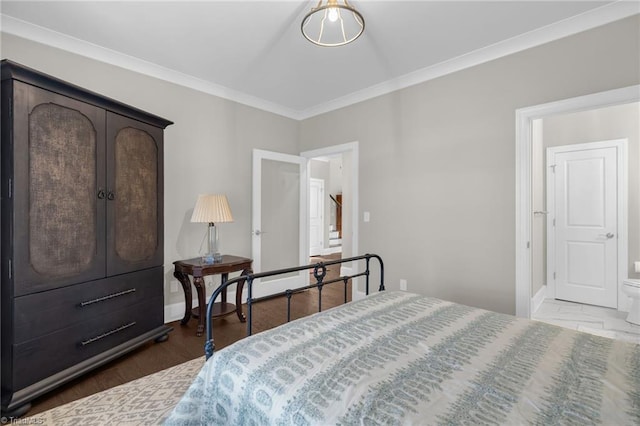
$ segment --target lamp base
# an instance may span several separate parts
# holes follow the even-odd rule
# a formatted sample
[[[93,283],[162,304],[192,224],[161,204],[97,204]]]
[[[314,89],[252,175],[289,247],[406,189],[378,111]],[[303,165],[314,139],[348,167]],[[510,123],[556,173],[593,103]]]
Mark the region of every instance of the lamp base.
[[[203,255],[202,259],[202,263],[207,264],[220,263],[222,260],[222,256],[219,250],[219,245],[218,232],[217,228],[214,223],[209,223],[208,232],[208,249],[207,253]]]
[[[208,254],[204,254],[201,258],[202,263],[205,264],[209,264],[220,263],[222,260],[222,254],[220,253],[206,253]]]

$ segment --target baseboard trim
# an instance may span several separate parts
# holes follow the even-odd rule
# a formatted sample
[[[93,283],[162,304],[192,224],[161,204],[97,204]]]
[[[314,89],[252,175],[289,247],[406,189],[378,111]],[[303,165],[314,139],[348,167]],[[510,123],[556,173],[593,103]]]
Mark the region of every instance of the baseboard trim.
[[[165,324],[176,321],[180,320],[184,317],[185,309],[185,302],[177,302],[179,303],[174,303],[164,306],[164,320]],[[197,298],[192,300],[192,306],[198,306]]]
[[[178,302],[167,305],[164,306],[164,322],[165,324],[183,319],[185,311],[185,303],[183,300],[182,302]],[[231,301],[235,301],[235,289],[233,290],[228,290],[227,295],[227,300],[231,302]],[[199,306],[197,297],[192,298],[192,307],[196,307]],[[243,302],[246,302],[246,296],[243,297]],[[210,296],[211,295],[207,295],[207,301]]]
[[[530,311],[532,315],[538,310],[544,301],[546,297],[547,289],[547,285],[543,285],[536,293],[531,300],[531,309]]]

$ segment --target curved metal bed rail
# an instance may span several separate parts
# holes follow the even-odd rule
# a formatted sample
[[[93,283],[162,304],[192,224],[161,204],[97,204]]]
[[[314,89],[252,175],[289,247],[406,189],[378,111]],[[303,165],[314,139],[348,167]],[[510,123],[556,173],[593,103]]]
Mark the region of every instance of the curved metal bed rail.
[[[384,264],[380,256],[371,253],[359,256],[317,263],[302,266],[244,275],[239,276],[229,280],[215,289],[208,302],[206,313],[206,331],[205,354],[207,360],[213,355],[214,349],[212,311],[214,303],[219,294],[230,285],[239,283],[244,280],[247,291],[247,335],[252,335],[252,304],[258,302],[282,296],[287,296],[287,322],[290,322],[291,295],[313,288],[318,288],[319,310],[322,311],[322,286],[340,282],[344,283],[344,294],[345,304],[347,300],[347,284],[350,279],[365,276],[365,294],[369,295],[370,260],[374,259],[378,260],[380,271],[380,284],[377,291],[384,291]],[[313,276],[317,282],[297,288],[290,289],[267,296],[257,298],[253,298],[253,288],[254,280],[262,278],[302,271],[313,270]],[[327,266],[351,262],[365,260],[365,271],[344,276],[328,281],[324,281],[327,271]]]

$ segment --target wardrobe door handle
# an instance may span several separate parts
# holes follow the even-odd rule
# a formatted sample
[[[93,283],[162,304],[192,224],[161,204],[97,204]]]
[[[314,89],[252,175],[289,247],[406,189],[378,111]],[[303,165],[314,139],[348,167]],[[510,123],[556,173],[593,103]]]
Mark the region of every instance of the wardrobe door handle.
[[[87,301],[80,302],[79,306],[82,307],[88,306],[97,303],[112,299],[129,294],[137,292],[135,288],[132,288],[127,290],[115,293],[110,294]]]
[[[104,199],[105,197],[105,191],[103,189],[99,189],[98,193],[97,195],[98,199]]]
[[[107,199],[109,200],[113,200],[115,199],[115,195],[113,191],[109,190],[107,195]]]
[[[92,343],[96,342],[104,338],[122,331],[127,329],[137,324],[135,321],[129,323],[116,328],[96,336],[80,342],[80,346],[85,346]]]

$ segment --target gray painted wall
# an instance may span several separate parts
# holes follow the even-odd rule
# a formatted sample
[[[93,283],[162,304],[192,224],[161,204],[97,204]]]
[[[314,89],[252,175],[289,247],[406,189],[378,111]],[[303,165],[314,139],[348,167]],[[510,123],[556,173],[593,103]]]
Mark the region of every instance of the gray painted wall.
[[[379,253],[385,260],[388,288],[397,288],[400,277],[408,280],[409,290],[506,313],[515,312],[515,109],[640,83],[640,19],[636,16],[313,118],[298,122],[3,33],[1,42],[2,56],[175,121],[165,134],[165,291],[167,304],[182,301],[182,292],[169,293],[173,260],[196,256],[206,226],[188,222],[198,193],[221,192],[227,193],[236,222],[221,225],[220,235],[225,252],[251,255],[251,150],[257,148],[293,153],[359,140],[359,210],[372,212],[370,223],[359,222],[359,252]],[[344,166],[343,197],[348,200],[354,195],[348,184],[352,171]],[[350,204],[345,205],[344,233],[351,233]],[[350,254],[351,242],[346,239],[343,249]],[[349,154],[344,156],[344,165],[350,164]]]
[[[377,252],[385,259],[388,288],[398,288],[399,278],[407,279],[409,290],[505,313],[515,313],[515,113],[516,109],[640,83],[640,18],[636,16],[461,71],[402,90],[303,121],[301,128],[302,150],[358,140],[360,144],[360,211],[371,211],[370,223],[360,222],[359,252]]]

